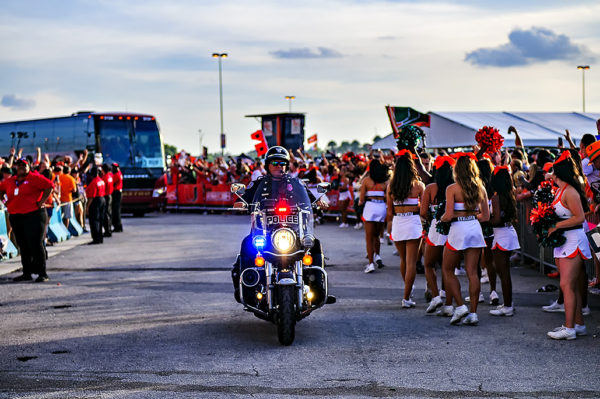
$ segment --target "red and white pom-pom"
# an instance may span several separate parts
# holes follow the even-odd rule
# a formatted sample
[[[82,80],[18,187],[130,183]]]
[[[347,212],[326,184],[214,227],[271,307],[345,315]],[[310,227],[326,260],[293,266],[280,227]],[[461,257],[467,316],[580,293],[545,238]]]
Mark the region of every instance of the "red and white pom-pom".
[[[479,146],[486,149],[486,153],[494,153],[500,150],[504,143],[504,139],[499,130],[493,127],[489,126],[484,126],[475,134],[475,139]]]

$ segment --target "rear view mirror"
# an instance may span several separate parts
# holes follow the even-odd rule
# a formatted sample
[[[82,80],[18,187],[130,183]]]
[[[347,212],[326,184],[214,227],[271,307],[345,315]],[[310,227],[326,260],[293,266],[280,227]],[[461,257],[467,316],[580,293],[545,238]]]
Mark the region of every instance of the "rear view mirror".
[[[323,183],[319,183],[317,187],[317,192],[322,194],[327,192],[328,190],[329,192],[330,184],[331,183],[325,182],[321,182]]]
[[[233,183],[231,186],[231,192],[235,194],[242,195],[244,194],[246,187],[244,184],[238,183]]]

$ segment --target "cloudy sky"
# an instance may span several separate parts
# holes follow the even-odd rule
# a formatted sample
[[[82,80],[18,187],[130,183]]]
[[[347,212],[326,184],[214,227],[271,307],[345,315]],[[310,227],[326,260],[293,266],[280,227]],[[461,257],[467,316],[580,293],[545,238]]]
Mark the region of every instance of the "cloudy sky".
[[[287,111],[286,95],[294,95],[293,111],[307,113],[306,134],[318,133],[320,143],[356,139],[364,143],[391,130],[383,107],[387,104],[410,106],[421,111],[581,111],[581,72],[575,67],[584,63],[592,66],[586,73],[586,110],[600,113],[600,23],[600,2],[594,1],[533,0],[529,1],[427,1],[307,0],[292,3],[262,0],[180,1],[52,0],[0,0],[1,64],[0,121],[66,115],[79,110],[144,112],[157,116],[165,141],[197,154],[199,147],[199,128],[203,133],[203,143],[212,152],[218,150],[219,121],[218,66],[212,52],[228,52],[230,57],[223,61],[224,123],[230,152],[239,152],[253,148],[249,135],[260,127],[256,121],[243,115]]]

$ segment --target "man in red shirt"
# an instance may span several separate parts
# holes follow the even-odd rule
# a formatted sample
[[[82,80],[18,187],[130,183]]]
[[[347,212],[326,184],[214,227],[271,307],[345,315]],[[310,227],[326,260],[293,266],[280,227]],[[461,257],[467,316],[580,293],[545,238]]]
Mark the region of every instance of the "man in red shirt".
[[[110,167],[106,164],[102,164],[102,179],[105,184],[105,209],[103,222],[104,232],[104,237],[111,237],[112,235],[111,228],[112,230],[112,195],[114,190],[113,175]]]
[[[113,163],[112,166],[113,181],[112,208],[112,212],[113,232],[123,232],[123,229],[121,219],[121,207],[123,184],[123,176],[121,171],[120,171],[118,163]]]
[[[87,205],[86,212],[88,215],[91,235],[93,240],[90,244],[99,244],[103,243],[102,227],[105,204],[105,183],[99,175],[99,171],[97,167],[93,167],[89,173],[89,177],[91,180],[88,184],[86,189]]]
[[[49,280],[46,270],[46,254],[43,242],[45,234],[47,215],[46,211],[43,207],[53,188],[53,183],[36,172],[31,172],[27,159],[20,159],[15,163],[17,171],[16,175],[3,180],[0,184],[0,197],[6,194],[7,200],[6,204],[9,215],[9,219],[20,251],[21,261],[23,268],[23,274],[13,279],[15,281],[32,281],[32,274],[38,274],[37,282],[44,282]]]

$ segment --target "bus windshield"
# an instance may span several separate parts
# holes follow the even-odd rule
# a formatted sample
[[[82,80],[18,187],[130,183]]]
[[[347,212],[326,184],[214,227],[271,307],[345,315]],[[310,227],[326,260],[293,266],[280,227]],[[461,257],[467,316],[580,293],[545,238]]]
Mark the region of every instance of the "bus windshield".
[[[99,121],[99,130],[101,149],[105,163],[110,163],[117,162],[122,167],[164,168],[164,162],[162,154],[162,149],[159,131],[155,120],[119,120],[109,117],[105,117]]]

